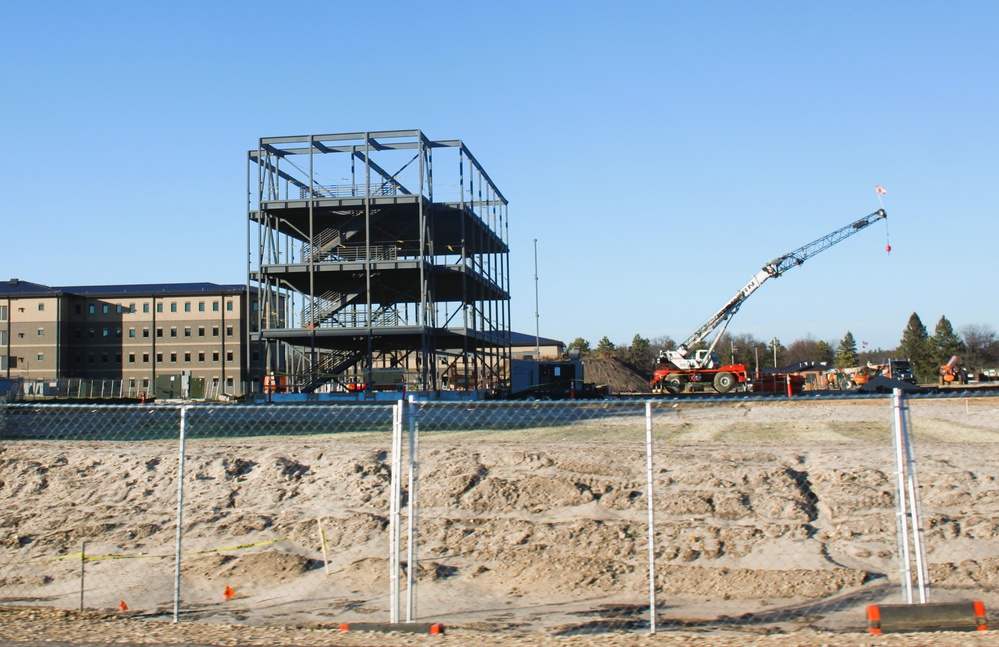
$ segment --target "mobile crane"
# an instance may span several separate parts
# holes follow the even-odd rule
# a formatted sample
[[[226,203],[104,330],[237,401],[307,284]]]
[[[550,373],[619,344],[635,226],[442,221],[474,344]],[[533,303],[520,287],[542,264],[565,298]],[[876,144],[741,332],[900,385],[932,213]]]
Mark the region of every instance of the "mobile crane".
[[[873,213],[804,246],[770,261],[730,300],[706,322],[696,330],[674,350],[661,351],[650,385],[655,393],[669,392],[680,393],[691,383],[710,383],[718,393],[726,393],[748,382],[748,372],[745,364],[734,364],[722,365],[715,348],[730,321],[742,305],[767,279],[779,277],[791,268],[801,265],[808,259],[888,216],[882,208]],[[707,348],[695,350],[692,357],[687,357],[691,349],[705,341],[714,331],[718,331]]]

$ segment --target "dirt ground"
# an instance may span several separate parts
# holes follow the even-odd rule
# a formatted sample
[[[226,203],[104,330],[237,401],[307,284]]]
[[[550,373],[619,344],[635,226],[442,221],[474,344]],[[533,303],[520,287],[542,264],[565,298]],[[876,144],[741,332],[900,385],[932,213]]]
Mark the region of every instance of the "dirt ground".
[[[866,605],[900,602],[888,399],[844,401],[683,403],[655,412],[654,511],[658,635],[648,636],[648,510],[644,410],[516,430],[424,433],[419,445],[417,617],[447,626],[442,644],[670,645],[727,644],[986,644],[978,634],[937,635],[900,642],[863,635]],[[177,451],[170,442],[15,441],[0,445],[0,604],[14,609],[0,612],[0,640],[57,639],[75,628],[90,636],[147,636],[137,642],[198,641],[225,644],[422,644],[428,637],[338,634],[338,624],[388,620],[388,489],[391,473],[386,434],[344,434],[324,436],[203,440],[187,443],[182,574],[182,623],[172,626]],[[933,601],[982,600],[990,611],[999,605],[999,479],[997,399],[912,400],[911,413]],[[78,617],[82,541],[86,542],[86,616]],[[328,548],[325,562],[318,531],[320,517]]]

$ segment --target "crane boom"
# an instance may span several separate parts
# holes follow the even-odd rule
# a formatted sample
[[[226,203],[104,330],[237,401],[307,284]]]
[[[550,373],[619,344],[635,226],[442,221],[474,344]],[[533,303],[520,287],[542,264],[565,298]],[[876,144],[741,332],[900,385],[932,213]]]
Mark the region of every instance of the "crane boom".
[[[728,324],[746,299],[754,293],[767,279],[779,277],[788,270],[803,264],[805,260],[831,247],[854,234],[887,217],[886,213],[882,208],[873,213],[808,244],[766,263],[736,295],[674,350],[661,352],[660,358],[664,357],[682,369],[705,368],[701,365],[711,361],[712,352]],[[691,360],[684,359],[691,348],[702,342],[717,328],[718,332],[706,353],[698,350],[697,359]]]

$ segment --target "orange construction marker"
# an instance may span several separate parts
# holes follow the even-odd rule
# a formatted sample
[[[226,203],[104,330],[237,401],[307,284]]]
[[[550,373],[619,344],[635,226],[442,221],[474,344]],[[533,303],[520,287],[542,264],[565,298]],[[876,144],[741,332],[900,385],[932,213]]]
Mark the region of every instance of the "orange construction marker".
[[[224,591],[223,596],[226,601],[231,600],[235,595],[235,591],[231,587],[227,585]]]
[[[118,607],[119,611],[123,613],[127,611],[128,610],[128,606],[124,600],[120,600]]]

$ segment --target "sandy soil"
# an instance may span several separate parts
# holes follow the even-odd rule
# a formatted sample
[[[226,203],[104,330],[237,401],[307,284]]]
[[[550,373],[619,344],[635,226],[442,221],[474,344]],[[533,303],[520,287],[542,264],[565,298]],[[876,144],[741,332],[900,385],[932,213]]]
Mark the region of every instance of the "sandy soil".
[[[660,629],[722,636],[734,627],[755,633],[863,630],[866,604],[899,602],[889,403],[883,400],[709,404],[689,402],[656,411],[654,482],[656,585]],[[469,635],[534,636],[575,636],[619,636],[613,631],[647,631],[648,579],[645,419],[639,410],[562,424],[506,431],[425,433],[420,437],[418,615]],[[389,583],[387,522],[390,467],[386,434],[343,434],[321,436],[188,441],[186,464],[182,585],[184,619],[231,625],[330,627],[342,622],[387,621]],[[81,541],[87,544],[85,606],[112,611],[125,599],[129,617],[154,622],[172,611],[175,536],[177,448],[175,442],[93,442],[11,441],[0,447],[0,603],[73,609],[79,605]],[[999,465],[994,450],[999,433],[996,398],[914,400],[910,417],[920,476],[933,600],[983,600],[990,610],[999,606]],[[325,566],[317,529],[322,517],[330,561]],[[236,594],[224,600],[226,585]]]

